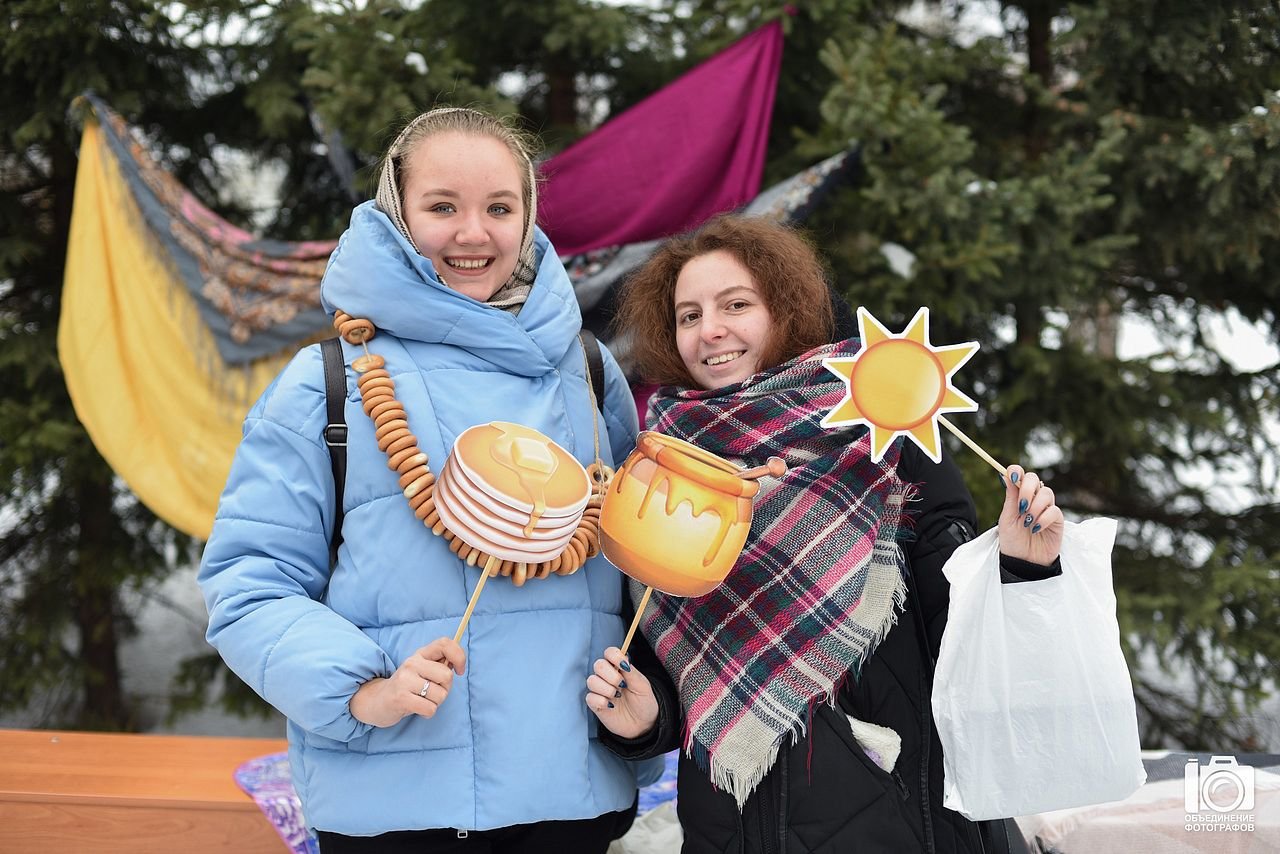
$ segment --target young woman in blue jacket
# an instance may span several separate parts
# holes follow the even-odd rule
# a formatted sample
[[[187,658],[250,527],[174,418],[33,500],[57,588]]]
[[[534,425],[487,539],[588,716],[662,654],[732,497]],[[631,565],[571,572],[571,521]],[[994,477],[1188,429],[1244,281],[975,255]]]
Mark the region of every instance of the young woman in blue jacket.
[[[210,614],[208,639],[237,674],[287,717],[293,783],[323,852],[487,850],[496,852],[603,851],[633,817],[638,786],[657,777],[661,764],[628,762],[598,744],[596,720],[582,704],[578,689],[596,651],[619,641],[624,633],[619,573],[601,557],[572,574],[533,579],[521,587],[497,577],[484,589],[460,646],[451,639],[480,576],[416,517],[376,438],[349,365],[364,349],[346,343],[348,454],[340,548],[331,567],[335,489],[325,439],[325,382],[319,346],[306,347],[281,372],[250,411],[198,575]],[[617,465],[632,448],[638,424],[624,376],[605,351],[605,399],[594,402],[579,340],[581,316],[565,270],[536,223],[536,186],[528,148],[520,135],[490,115],[470,109],[436,109],[413,120],[386,154],[376,200],[358,206],[328,265],[320,291],[325,310],[367,319],[377,329],[368,350],[384,360],[413,432],[437,475],[459,434],[474,425],[503,420],[539,430],[588,466],[599,452],[604,464]]]

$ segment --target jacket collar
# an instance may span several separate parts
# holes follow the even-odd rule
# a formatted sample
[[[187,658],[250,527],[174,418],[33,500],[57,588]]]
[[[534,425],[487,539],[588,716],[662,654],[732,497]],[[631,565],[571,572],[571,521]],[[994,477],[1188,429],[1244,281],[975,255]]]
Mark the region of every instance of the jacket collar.
[[[536,279],[528,299],[517,316],[494,308],[448,288],[440,280],[430,260],[417,253],[372,200],[357,207],[329,262],[321,286],[322,306],[331,317],[338,308],[353,316],[368,318],[380,330],[403,339],[456,346],[511,373],[527,376],[542,375],[559,363],[581,327],[581,316],[569,278],[544,232],[535,228],[534,240]]]

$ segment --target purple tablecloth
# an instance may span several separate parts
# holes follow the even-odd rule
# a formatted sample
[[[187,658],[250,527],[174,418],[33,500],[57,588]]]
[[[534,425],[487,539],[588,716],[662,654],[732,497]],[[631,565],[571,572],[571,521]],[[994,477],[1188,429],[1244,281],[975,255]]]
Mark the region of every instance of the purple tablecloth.
[[[234,780],[240,788],[249,794],[275,828],[293,854],[319,854],[318,842],[305,826],[299,800],[291,782],[287,754],[282,752],[248,760],[234,771]]]

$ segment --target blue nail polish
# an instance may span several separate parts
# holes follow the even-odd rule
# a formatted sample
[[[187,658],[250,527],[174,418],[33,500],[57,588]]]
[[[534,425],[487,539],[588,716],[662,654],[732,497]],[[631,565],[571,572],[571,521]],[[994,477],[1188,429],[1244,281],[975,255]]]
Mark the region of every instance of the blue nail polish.
[[[1030,526],[1033,520],[1033,516],[1031,514],[1027,514],[1024,519],[1024,527]]]
[[[1017,484],[1019,479],[1019,476],[1017,472],[1012,472],[1010,475],[1010,479],[1012,483]]]
[[[1024,513],[1028,510],[1029,503],[1027,499],[1022,499],[1019,504],[1019,513]]]
[[[1003,485],[1007,485],[1006,482],[1005,478],[1003,474],[1002,473],[999,477],[1002,484]]]
[[[1041,530],[1042,526],[1039,524],[1037,524],[1033,526],[1032,530],[1032,534],[1036,534],[1037,533]]]
[[[607,707],[610,709],[616,708],[612,702],[608,702]]]
[[[621,696],[621,691],[616,689],[615,694],[615,698],[620,698]]]
[[[619,663],[619,669],[625,672],[631,672],[631,668],[629,664],[624,660]]]
[[[619,687],[621,689],[626,689],[627,685],[626,681],[625,680],[620,680]]]

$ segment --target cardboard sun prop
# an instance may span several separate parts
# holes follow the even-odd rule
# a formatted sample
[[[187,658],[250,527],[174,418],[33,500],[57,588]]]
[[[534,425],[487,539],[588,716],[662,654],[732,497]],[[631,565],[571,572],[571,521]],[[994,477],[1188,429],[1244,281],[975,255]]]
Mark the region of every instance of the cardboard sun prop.
[[[941,413],[977,411],[978,404],[951,384],[952,375],[979,350],[976,341],[937,347],[929,341],[929,309],[922,306],[901,334],[892,335],[862,306],[857,311],[862,349],[856,356],[824,359],[824,366],[847,382],[848,394],[821,422],[824,428],[865,424],[870,428],[872,461],[878,462],[894,439],[901,434],[915,443],[935,462],[941,462],[940,423],[1004,475],[1005,469],[945,418]]]

